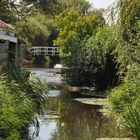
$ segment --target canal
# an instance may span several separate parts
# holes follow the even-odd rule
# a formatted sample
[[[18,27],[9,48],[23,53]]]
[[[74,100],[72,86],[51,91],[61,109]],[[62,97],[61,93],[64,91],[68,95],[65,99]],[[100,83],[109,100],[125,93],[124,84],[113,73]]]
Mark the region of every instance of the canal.
[[[43,115],[38,116],[38,120],[40,124],[38,131],[31,125],[29,129],[30,129],[30,134],[31,140],[95,140],[98,138],[104,138],[121,137],[125,137],[124,133],[116,124],[115,125],[111,119],[105,116],[100,112],[101,106],[97,105],[90,105],[79,102],[74,99],[81,98],[78,94],[74,96],[69,93],[68,92],[63,90],[52,89],[47,93],[48,99],[46,103],[46,107]],[[41,69],[33,69],[30,71],[39,77],[44,80],[46,79],[50,82],[56,82],[61,83],[63,79],[59,76],[57,76],[52,74],[51,70]]]

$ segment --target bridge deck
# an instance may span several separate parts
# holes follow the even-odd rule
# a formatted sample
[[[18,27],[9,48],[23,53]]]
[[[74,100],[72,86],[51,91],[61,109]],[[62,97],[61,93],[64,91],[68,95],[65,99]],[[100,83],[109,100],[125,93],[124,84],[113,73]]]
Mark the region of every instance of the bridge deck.
[[[38,55],[51,56],[59,56],[60,53],[57,47],[32,47],[30,50],[30,51],[33,56]]]

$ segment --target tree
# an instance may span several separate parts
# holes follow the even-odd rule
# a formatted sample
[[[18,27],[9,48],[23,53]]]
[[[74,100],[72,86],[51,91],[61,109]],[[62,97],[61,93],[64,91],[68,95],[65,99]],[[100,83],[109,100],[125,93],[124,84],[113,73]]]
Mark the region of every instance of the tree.
[[[57,14],[58,12],[58,8],[60,11],[59,7],[58,0],[21,0],[21,2],[25,2],[29,4],[27,5],[33,5],[34,7],[42,12],[44,12],[44,14],[51,15],[51,16]]]
[[[132,0],[134,1],[129,0],[125,1],[126,0],[119,0],[118,6],[119,8],[118,7],[120,14],[119,19],[121,32],[123,36],[123,39],[129,43],[129,44],[136,45],[139,43],[137,42],[140,37],[138,34],[138,33],[140,29],[140,1],[138,0]]]
[[[45,13],[45,14],[53,16],[56,15],[58,15],[67,9],[71,8],[78,9],[82,10],[84,13],[88,11],[90,7],[90,4],[85,0],[75,0],[77,1],[73,0],[34,0],[36,1],[30,0],[23,0],[29,3],[31,3],[38,9],[39,9]]]
[[[26,18],[27,19],[22,19],[15,24],[16,32],[18,36],[19,36],[21,40],[27,44],[29,45],[27,46],[38,45],[43,45],[43,46],[47,44],[47,40],[49,35],[50,35],[51,24],[51,20],[44,15],[45,14],[38,13],[36,14],[31,16]]]
[[[61,49],[62,53],[62,57],[64,58],[66,67],[69,67],[69,70],[66,76],[67,81],[69,81],[69,83],[77,85],[83,85],[83,81],[81,81],[81,78],[82,76],[80,72],[82,68],[82,65],[80,64],[82,56],[82,49],[85,44],[84,44],[87,39],[96,33],[96,29],[99,27],[103,26],[104,22],[104,20],[102,14],[101,15],[100,11],[93,11],[85,15],[82,11],[71,8],[67,10],[58,16],[56,18],[56,27],[59,31],[59,33],[57,38],[55,41],[55,45],[59,47]]]
[[[123,78],[128,70],[127,68],[134,63],[140,64],[139,63],[139,55],[140,47],[139,49],[140,42],[139,44],[140,34],[140,14],[139,16],[140,8],[140,1],[138,0],[129,1],[131,0],[123,1],[125,0],[119,0],[117,7],[119,15],[118,18],[118,25],[117,23],[118,29],[118,47],[116,47],[117,59],[119,67],[120,65],[120,69],[119,71]]]
[[[37,13],[37,9],[35,9],[34,5],[31,3],[27,2],[23,0],[19,1],[7,0],[1,0],[0,3],[0,19],[8,23],[12,23],[12,24],[16,22],[18,20],[22,18],[28,17],[29,16],[36,11]]]
[[[94,32],[96,28],[96,27],[101,26],[104,24],[104,20],[100,12],[98,11],[94,11],[86,15],[83,14],[80,10],[76,10],[72,8],[67,10],[55,18],[56,28],[58,29],[59,33],[58,37],[55,42],[56,46],[60,46],[60,48],[62,51],[63,55],[71,56],[73,51],[73,48],[80,46],[81,46],[84,41],[85,40],[91,36]]]
[[[91,6],[87,1],[83,0],[75,0],[77,1],[73,0],[60,0],[58,1],[61,8],[60,11],[62,12],[67,9],[73,8],[74,9],[78,9],[82,11],[83,13],[87,13],[89,9]]]
[[[140,74],[139,76],[140,68],[140,17],[140,1],[138,0],[119,0],[117,9],[119,14],[118,21],[118,44],[115,50],[116,54],[116,58],[119,68],[119,72],[121,76],[122,81],[120,85],[112,91],[112,92],[109,99],[110,99],[111,106],[116,115],[118,115],[120,119],[121,117],[122,123],[135,135],[133,136],[140,140],[140,132],[139,134],[140,126],[139,128],[140,116],[139,110],[140,102],[140,98],[139,94],[140,88]]]
[[[11,0],[1,0],[0,3],[0,19],[5,21],[6,22],[10,23],[11,22],[16,21],[17,17],[16,16],[16,11],[14,2]]]
[[[83,67],[82,72],[84,76],[82,77],[83,79],[83,81],[87,81],[88,85],[95,85],[96,89],[99,90],[104,90],[108,88],[116,85],[118,81],[118,77],[117,73],[118,71],[116,65],[116,61],[114,55],[114,51],[117,45],[116,36],[116,31],[115,27],[112,27],[106,26],[98,29],[96,34],[91,36],[86,42],[86,43],[83,49],[83,59],[81,63],[82,67]]]

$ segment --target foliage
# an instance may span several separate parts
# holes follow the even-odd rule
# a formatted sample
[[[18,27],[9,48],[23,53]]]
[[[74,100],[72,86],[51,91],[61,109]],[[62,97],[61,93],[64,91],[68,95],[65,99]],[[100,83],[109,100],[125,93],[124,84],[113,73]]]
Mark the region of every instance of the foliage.
[[[1,132],[0,134],[0,138],[5,138],[10,140],[12,139],[16,140],[22,139],[23,135],[24,136],[26,137],[28,125],[35,116],[35,113],[42,113],[43,111],[44,106],[46,102],[46,95],[48,88],[48,84],[36,78],[32,77],[29,80],[29,72],[23,71],[18,67],[13,65],[9,65],[7,72],[4,76],[0,76],[0,123],[0,128]]]
[[[80,10],[76,10],[72,8],[67,10],[58,16],[57,15],[55,20],[56,24],[56,27],[59,31],[59,35],[55,42],[55,45],[59,46],[62,51],[63,55],[71,55],[74,50],[74,47],[82,45],[83,41],[90,37],[98,26],[102,26],[104,24],[104,20],[101,13],[98,11],[94,11],[86,15],[83,14]],[[67,33],[67,37],[66,35]]]
[[[44,0],[40,0],[33,2],[35,1],[29,0],[31,1],[25,0],[24,1],[34,4],[34,6],[38,9],[39,9],[45,13],[47,15],[51,16],[58,15],[63,12],[67,9],[73,8],[75,9],[79,9],[83,11],[84,13],[87,12],[90,7],[90,5],[87,1],[83,0],[75,0],[77,1],[73,0],[46,0],[48,1]]]
[[[78,9],[82,11],[83,13],[87,13],[89,9],[91,6],[92,5],[88,4],[90,3],[84,0],[75,0],[77,1],[73,0],[58,0],[58,1],[60,8],[61,13],[62,12],[66,10],[67,9],[73,8],[74,9]]]
[[[139,28],[140,30],[139,22],[140,18],[138,13],[139,13],[140,4],[138,0],[130,1],[126,1],[120,0],[119,3],[120,16],[119,20],[118,37],[118,44],[115,51],[117,57],[116,58],[119,68],[119,72],[121,76],[122,80],[122,84],[113,90],[110,96],[110,100],[111,104],[113,110],[120,115],[123,121],[123,124],[128,127],[131,131],[138,139],[140,138],[139,133],[139,114],[140,98],[139,94],[140,88],[140,80],[139,71],[140,73],[139,56],[140,47],[139,40],[139,32],[140,34]]]
[[[83,73],[80,71],[83,69],[81,63],[84,60],[81,60],[83,57],[82,49],[86,40],[91,36],[96,33],[97,26],[98,27],[103,26],[104,22],[104,20],[100,11],[93,11],[85,15],[79,10],[74,10],[73,8],[68,10],[67,10],[58,16],[56,18],[56,26],[59,31],[59,33],[57,38],[55,41],[55,45],[59,47],[62,53],[62,57],[63,57],[65,61],[65,65],[70,69],[67,72],[66,78],[69,83],[71,84],[80,85],[80,86],[84,84],[83,82],[82,75]],[[89,82],[87,81],[86,81],[87,83]]]
[[[59,8],[58,0],[35,0],[37,1],[31,0],[23,0],[29,3],[34,5],[35,8],[36,6],[36,8],[41,10],[43,13],[47,15],[52,15],[50,16],[57,14],[58,13],[60,9]]]
[[[46,96],[43,94],[46,94],[48,90],[49,86],[48,88],[48,83],[44,81],[42,81],[37,77],[34,76],[30,74],[30,72],[25,71],[27,70],[21,70],[21,69],[19,65],[13,65],[9,64],[8,66],[8,70],[5,71],[7,71],[6,75],[7,73],[9,80],[15,80],[18,84],[20,88],[21,91],[25,93],[31,98],[33,103],[34,103],[34,108],[38,114],[43,113],[43,109],[46,104]]]
[[[140,14],[140,1],[138,0],[132,0],[134,1],[129,0],[125,1],[126,0],[119,0],[118,5],[119,13],[120,17],[119,20],[121,32],[124,40],[128,42],[130,44],[134,45],[138,45],[139,33],[138,33],[140,28],[139,23],[140,17],[139,12]]]
[[[140,41],[140,0],[119,0],[115,12],[111,11],[111,20],[113,20],[114,12],[115,14],[117,9],[117,16],[118,20],[114,27],[105,26],[105,21],[100,11],[96,10],[89,12],[90,4],[84,0],[21,0],[18,2],[11,0],[0,0],[0,19],[1,19],[9,23],[14,23],[17,36],[19,36],[21,40],[30,46],[35,45],[47,45],[47,43],[53,45],[52,40],[55,39],[54,44],[60,48],[65,66],[69,67],[66,73],[66,79],[68,83],[80,86],[96,86],[97,89],[104,90],[112,86],[119,85],[112,90],[109,96],[110,104],[115,113],[119,114],[124,125],[131,130],[132,133],[140,140],[139,128],[140,118],[139,110],[140,102],[140,98],[139,94],[140,88]],[[19,67],[9,65],[8,76],[0,76],[0,127],[1,131],[0,136],[7,137],[10,139],[20,139],[22,129],[28,125],[30,119],[35,110],[39,113],[42,112],[40,108],[45,101],[44,96],[41,92],[46,92],[48,86],[38,79],[35,80],[29,79],[29,73],[21,71]],[[55,29],[53,26],[52,22],[55,22]],[[53,20],[54,15],[57,15],[54,21]]]
[[[139,24],[140,18],[139,14],[140,6],[140,2],[137,0],[132,1],[128,0],[127,1],[121,0],[119,0],[117,9],[119,10],[118,28],[118,45],[116,48],[116,58],[118,63],[120,67],[119,71],[121,76],[123,76],[125,75],[125,73],[128,69],[133,63],[139,63],[139,55],[140,47],[139,49],[140,43],[139,45],[140,31],[140,22]],[[120,77],[122,78],[124,77]]]
[[[123,114],[123,116],[125,120],[126,126],[137,138],[138,139],[140,139],[140,124],[139,126],[140,122],[140,112],[139,107],[134,107],[130,106],[129,108],[128,106],[127,112]]]
[[[35,13],[40,11],[41,10],[37,9],[36,8],[33,4],[28,1],[22,0],[17,0],[19,1],[15,2],[15,7],[17,12],[17,16],[20,21],[21,17],[23,19],[24,18],[28,18],[26,17],[30,16]]]
[[[89,81],[88,85],[92,84],[94,83],[97,89],[100,90],[104,90],[109,87],[114,86],[117,84],[118,80],[116,61],[114,55],[114,50],[117,44],[116,37],[116,31],[115,27],[111,27],[105,26],[107,27],[102,27],[98,29],[96,34],[90,37],[83,48],[83,59],[81,63],[82,67],[83,75],[85,74],[85,79],[82,81]]]
[[[33,105],[30,98],[26,96],[24,92],[21,92],[19,85],[13,81],[9,81],[6,76],[0,76],[0,115],[0,138],[5,138],[10,139],[8,140],[14,139],[16,140],[21,139],[21,135],[22,133],[29,123],[31,119],[31,117],[34,113]]]
[[[15,23],[18,19],[23,18],[24,18],[30,15],[35,11],[35,7],[30,4],[29,3],[24,1],[25,0],[20,1],[6,0],[1,0],[0,3],[0,19],[8,23]]]
[[[139,47],[139,43],[135,43],[140,41],[139,40],[138,38],[136,39],[135,37],[139,37],[136,34],[139,34],[139,28],[136,28],[138,22],[137,22],[139,18],[138,13],[137,13],[140,7],[139,5],[139,1],[135,1],[137,0],[131,2],[128,0],[127,2],[122,0],[119,1],[119,5],[120,13],[121,13],[119,21],[120,21],[118,33],[118,41],[117,46],[115,50],[116,55],[116,59],[119,67],[119,72],[121,76],[123,84],[116,88],[111,96],[111,100],[114,105],[114,107],[122,107],[126,105],[128,101],[125,99],[131,98],[128,100],[133,99],[131,96],[127,95],[127,92],[132,93],[136,100],[137,96],[136,96],[139,92],[139,80],[140,78],[138,73],[139,73],[140,66],[139,63],[139,53],[140,49]],[[133,32],[135,28],[135,35],[134,37],[133,34],[134,36]],[[130,17],[128,14],[128,13],[132,13]],[[121,104],[115,104],[119,102],[119,99]],[[129,38],[128,36],[129,34]]]
[[[46,45],[47,43],[48,36],[50,35],[51,24],[51,20],[50,19],[46,17],[46,15],[40,13],[36,13],[35,15],[30,16],[25,19],[19,20],[21,21],[16,22],[15,26],[16,30],[16,34],[20,37],[21,40],[27,44],[29,45],[27,46],[38,45]]]
[[[117,68],[114,55],[114,50],[117,44],[117,41],[115,40],[116,36],[116,32],[114,27],[110,27],[106,26],[107,27],[102,27],[96,30],[96,33],[91,36],[86,42],[84,46],[83,45],[81,50],[80,52],[80,48],[77,53],[78,57],[79,58],[75,58],[75,61],[72,62],[73,66],[75,63],[75,66],[72,70],[70,67],[67,77],[70,78],[72,83],[76,81],[85,86],[95,86],[97,90],[104,90],[109,87],[114,86],[116,85],[118,81]],[[71,74],[75,74],[74,76]]]
[[[115,109],[118,113],[121,112],[125,111],[125,108],[126,106],[131,104],[132,105],[135,101],[139,95],[140,87],[139,83],[140,77],[136,74],[138,73],[139,69],[136,65],[135,67],[132,68],[134,69],[129,70],[128,75],[129,73],[128,77],[126,77],[123,84],[122,84],[112,91],[112,94],[110,95],[110,99],[113,105],[114,111]],[[137,80],[135,77],[137,75]]]
[[[133,64],[132,66],[127,73],[127,75],[124,80],[124,83],[123,83],[112,91],[112,92],[109,96],[110,104],[112,108],[112,110],[116,112],[122,118],[122,122],[124,126],[126,126],[139,140],[139,132],[140,128],[139,127],[140,118],[139,114],[140,98],[139,92],[140,94],[140,78],[139,71],[140,73],[140,68],[137,64]]]
[[[0,12],[1,10],[0,15],[0,19],[6,21],[4,22],[9,22],[7,23],[12,22],[17,20],[16,15],[16,11],[14,3],[12,0],[1,0],[0,3]]]

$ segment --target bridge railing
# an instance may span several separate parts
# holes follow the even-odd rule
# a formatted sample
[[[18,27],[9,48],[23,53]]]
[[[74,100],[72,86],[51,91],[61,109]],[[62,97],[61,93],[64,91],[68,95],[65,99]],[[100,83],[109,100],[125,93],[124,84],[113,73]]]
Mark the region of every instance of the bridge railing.
[[[38,55],[51,56],[59,56],[60,52],[57,47],[32,47],[30,50],[30,51],[33,56]]]

